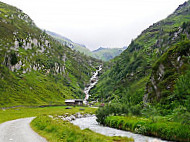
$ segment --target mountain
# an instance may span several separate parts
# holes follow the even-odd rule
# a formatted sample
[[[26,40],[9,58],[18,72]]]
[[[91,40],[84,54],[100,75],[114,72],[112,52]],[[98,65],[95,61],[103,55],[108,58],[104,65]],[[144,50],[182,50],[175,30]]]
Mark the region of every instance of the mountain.
[[[63,36],[56,33],[50,31],[46,31],[46,33],[54,37],[55,38],[56,38],[61,41],[61,40],[65,42],[68,42],[73,43],[71,40]]]
[[[159,109],[160,107],[165,108],[164,112],[165,111],[179,107],[179,104],[188,108],[189,107],[188,102],[189,104],[190,96],[189,89],[185,90],[186,94],[182,93],[183,84],[188,89],[187,85],[190,83],[184,83],[184,81],[189,82],[188,75],[189,77],[190,63],[189,57],[190,53],[189,49],[190,47],[190,25],[189,21],[190,17],[190,0],[181,5],[170,15],[165,19],[155,23],[141,33],[136,39],[132,41],[128,48],[122,52],[120,56],[115,57],[103,71],[99,81],[95,88],[91,92],[93,99],[98,99],[105,102],[118,102],[126,104],[130,106],[136,106],[144,104],[145,107],[147,103],[148,104],[157,105]],[[179,97],[179,94],[184,95]],[[172,101],[174,104],[170,104]],[[178,95],[175,93],[178,92]],[[141,108],[144,106],[140,106]]]
[[[85,55],[93,57],[104,61],[108,61],[108,60],[112,59],[117,56],[123,51],[124,51],[124,48],[104,48],[100,47],[99,49],[92,51],[91,52],[88,48],[87,49],[85,45],[72,42],[71,40],[65,37],[60,35],[53,32],[47,31],[47,33],[60,42],[65,45],[75,50],[81,52],[79,53],[84,53]]]
[[[48,34],[63,44],[68,47],[70,47],[70,48],[80,52],[81,53],[83,53],[88,56],[94,57],[91,51],[87,48],[86,47],[86,46],[81,44],[75,43],[69,39],[63,36],[53,32],[47,31]]]
[[[84,96],[83,90],[85,85],[89,80],[93,72],[100,63],[102,62],[98,60],[91,57],[88,57],[65,46],[50,36],[44,31],[40,30],[34,23],[32,19],[26,14],[20,10],[15,7],[8,5],[4,3],[0,2],[0,32],[1,30],[0,39],[0,106],[3,107],[7,106],[26,105],[64,104],[64,100],[68,98],[83,98]],[[65,40],[69,40],[65,38]]]
[[[95,58],[100,59],[104,61],[108,61],[121,54],[124,50],[124,48],[103,48],[102,47],[98,48],[98,49],[93,51],[93,53],[95,57]]]

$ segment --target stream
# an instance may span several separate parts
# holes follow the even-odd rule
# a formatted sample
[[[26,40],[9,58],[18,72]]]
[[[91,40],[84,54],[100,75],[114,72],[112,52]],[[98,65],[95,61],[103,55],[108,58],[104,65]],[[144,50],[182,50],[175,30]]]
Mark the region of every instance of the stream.
[[[78,126],[82,129],[84,129],[88,128],[93,131],[107,136],[122,136],[131,137],[133,138],[135,142],[166,142],[168,141],[164,141],[160,139],[151,137],[145,136],[139,134],[135,134],[127,131],[124,131],[108,127],[103,126],[98,124],[96,120],[96,118],[94,115],[93,117],[79,118],[73,121],[70,122],[73,123],[73,124]]]
[[[98,73],[102,70],[102,66],[100,65],[98,69],[97,68],[96,72],[94,72],[92,77],[90,79],[90,84],[84,88],[85,97],[83,102],[85,103],[83,104],[87,104],[88,102],[89,96],[90,98],[89,91],[97,84],[98,80]]]
[[[104,135],[109,136],[122,136],[131,137],[133,138],[135,142],[167,142],[160,139],[151,137],[145,136],[139,134],[135,134],[127,131],[124,131],[113,128],[103,126],[98,124],[95,116],[91,117],[79,118],[70,122],[78,126],[82,129],[86,129],[87,128],[91,129],[91,130]],[[90,84],[84,88],[85,98],[83,101],[84,104],[88,104],[88,100],[90,96],[89,91],[97,84],[98,80],[98,73],[102,70],[102,66],[100,65],[98,69],[94,72],[92,77],[90,79]]]

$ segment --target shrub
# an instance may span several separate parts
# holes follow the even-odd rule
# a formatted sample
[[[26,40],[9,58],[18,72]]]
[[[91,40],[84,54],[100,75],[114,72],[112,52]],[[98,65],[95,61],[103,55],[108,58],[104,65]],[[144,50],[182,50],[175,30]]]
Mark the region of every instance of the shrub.
[[[190,126],[188,125],[184,125],[180,123],[176,122],[170,122],[162,120],[155,122],[151,121],[153,120],[143,118],[141,117],[132,117],[114,116],[110,116],[106,118],[105,123],[107,125],[113,127],[117,123],[117,128],[130,131],[141,134],[145,135],[154,136],[169,140],[182,141],[189,141],[190,139]]]

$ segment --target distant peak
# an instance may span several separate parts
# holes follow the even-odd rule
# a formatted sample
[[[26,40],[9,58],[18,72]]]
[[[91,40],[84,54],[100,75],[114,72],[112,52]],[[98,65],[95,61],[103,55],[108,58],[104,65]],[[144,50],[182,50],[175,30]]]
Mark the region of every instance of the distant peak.
[[[188,6],[190,2],[190,1],[186,2],[188,1],[184,2],[183,4],[179,5],[177,9],[176,8],[175,12],[180,10],[183,9],[183,8]]]
[[[93,52],[97,52],[101,50],[105,49],[107,48],[100,47],[99,48],[93,51]]]

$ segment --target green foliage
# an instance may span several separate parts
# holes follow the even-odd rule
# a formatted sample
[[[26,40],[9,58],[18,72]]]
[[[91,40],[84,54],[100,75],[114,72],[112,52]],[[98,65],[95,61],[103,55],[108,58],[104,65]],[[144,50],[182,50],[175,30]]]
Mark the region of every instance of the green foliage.
[[[18,62],[17,57],[15,53],[11,53],[11,65],[14,65]]]
[[[86,113],[91,114],[95,113],[96,109],[97,108],[81,107],[70,107],[73,109],[64,109],[68,106],[59,106],[41,107],[33,107],[29,106],[31,107],[18,107],[6,109],[0,109],[0,123],[2,123],[6,121],[22,118],[29,117],[31,117],[43,115],[51,115],[56,117],[58,115],[62,115],[66,113],[69,114],[76,114],[78,112],[86,114]],[[82,108],[83,110],[80,109]]]
[[[181,105],[179,106],[173,110],[173,112],[171,116],[171,120],[179,122],[182,124],[184,124],[189,125],[190,123],[190,114],[189,110],[185,107]]]
[[[163,139],[179,141],[189,141],[190,139],[190,129],[189,125],[183,125],[179,123],[173,122],[169,122],[162,120],[160,120],[156,122],[152,121],[152,120],[141,117],[130,117],[114,116],[110,116],[105,119],[104,124],[107,126],[118,128],[124,130],[126,130],[141,134],[150,136],[154,136],[159,137]]]
[[[0,107],[12,106],[17,105],[31,105],[54,104],[64,104],[64,100],[70,98],[83,98],[84,96],[83,90],[85,85],[87,84],[92,74],[96,69],[102,62],[98,60],[91,57],[88,57],[83,54],[74,51],[58,42],[43,31],[37,27],[35,25],[30,17],[17,8],[11,6],[4,3],[0,2],[0,32],[1,30],[0,39],[1,44],[0,48]]]
[[[95,58],[100,59],[104,61],[108,61],[114,58],[115,57],[120,55],[124,50],[123,48],[100,48],[92,52]]]
[[[178,43],[174,46],[172,47],[159,58],[154,64],[152,68],[152,72],[151,75],[150,80],[147,84],[146,94],[148,94],[148,98],[146,101],[150,102],[155,104],[159,102],[163,104],[168,104],[169,101],[173,101],[173,92],[176,81],[180,75],[180,74],[184,74],[184,72],[188,69],[189,63],[188,59],[188,55],[190,52],[189,48],[190,44],[190,40],[185,40]],[[182,99],[184,98],[179,98]]]
[[[170,15],[168,18],[155,24],[144,31],[142,33],[137,39],[133,40],[127,50],[126,50],[119,56],[112,60],[111,65],[102,75],[99,82],[91,92],[97,97],[95,98],[101,97],[106,102],[118,103],[113,109],[111,104],[97,110],[97,121],[102,124],[112,127],[132,131],[137,133],[159,137],[170,140],[181,141],[190,141],[189,128],[190,116],[189,112],[190,108],[189,95],[189,66],[190,62],[189,58],[190,52],[190,43],[188,34],[190,29],[189,25],[186,21],[189,16],[189,12],[184,15],[175,15],[179,12],[175,10],[175,14]],[[132,115],[141,116],[141,118],[134,118],[128,119]],[[129,117],[113,116],[111,115],[125,115]],[[189,5],[181,10],[184,12]],[[113,112],[117,110],[115,114]],[[181,22],[179,19],[180,16]]]
[[[132,41],[128,48],[119,56],[115,58],[110,62],[111,66],[102,74],[98,83],[94,89],[90,92],[97,98],[104,98],[104,102],[108,102],[115,98],[115,95],[119,97],[119,101],[122,102],[123,96],[131,96],[126,98],[138,98],[136,104],[143,101],[143,97],[146,93],[149,94],[151,101],[156,103],[160,101],[167,105],[170,101],[165,98],[172,95],[174,81],[182,72],[180,69],[180,71],[175,67],[172,66],[172,63],[177,61],[178,57],[174,59],[177,55],[182,55],[182,61],[184,57],[189,55],[189,44],[187,40],[189,38],[188,34],[189,28],[190,30],[188,19],[190,17],[189,8],[189,3],[183,6],[183,8],[177,10],[172,14],[165,19],[154,24],[142,32],[136,39]],[[168,68],[164,72],[164,80],[161,82],[156,82],[156,84],[159,89],[161,95],[156,99],[155,94],[151,93],[143,92],[147,87],[146,83],[151,82],[150,76],[155,68],[155,62],[160,61],[164,61],[164,62]],[[171,53],[174,57],[170,56],[169,61],[165,60]],[[186,65],[183,65],[181,69],[186,70]],[[154,90],[153,85],[151,85],[147,88],[153,87],[149,90]],[[169,91],[167,87],[171,89]]]
[[[122,142],[133,141],[132,139],[126,138],[116,137],[112,137],[104,136],[100,134],[98,134],[88,129],[81,130],[78,126],[74,126],[74,125],[66,121],[60,120],[54,120],[50,118],[47,116],[40,116],[38,117],[32,121],[31,126],[40,134],[45,137],[46,137],[48,141],[53,142],[57,141],[64,142],[83,142],[81,141],[95,142],[99,141],[100,142],[118,142],[116,141]]]
[[[176,81],[176,83],[174,87],[174,96],[173,96],[175,100],[180,101],[180,103],[189,109],[190,109],[190,86],[189,88],[190,84],[190,70],[188,70],[186,74],[180,76]]]
[[[101,107],[96,111],[97,122],[101,123],[99,124],[104,124],[105,119],[109,116],[112,115],[116,116],[117,115],[134,115],[138,116],[141,115],[141,106],[139,105],[131,106],[128,104],[114,103],[109,104],[105,105],[107,106]]]

